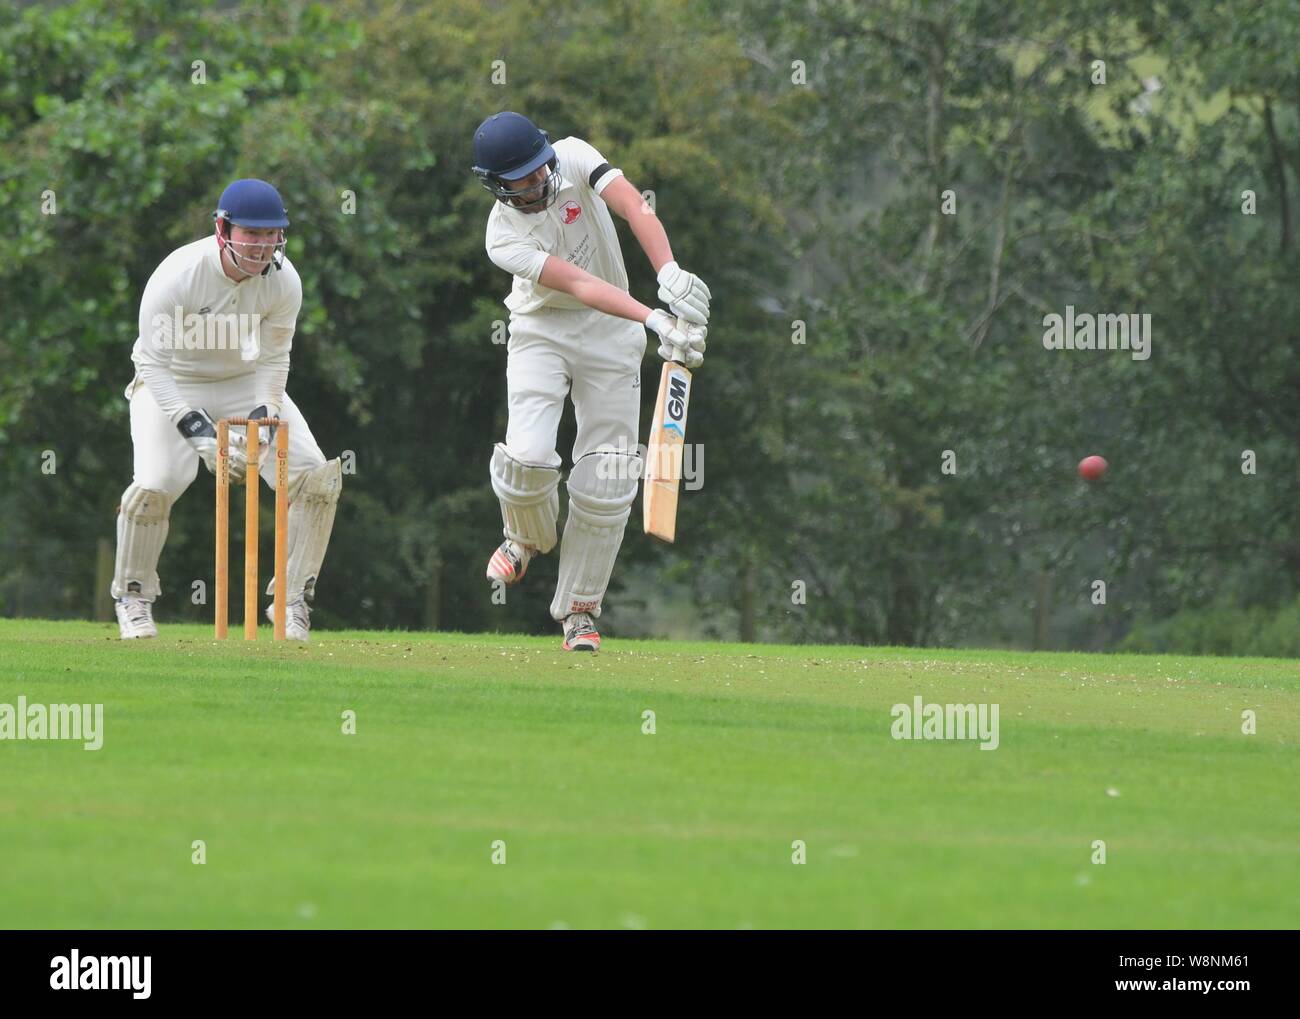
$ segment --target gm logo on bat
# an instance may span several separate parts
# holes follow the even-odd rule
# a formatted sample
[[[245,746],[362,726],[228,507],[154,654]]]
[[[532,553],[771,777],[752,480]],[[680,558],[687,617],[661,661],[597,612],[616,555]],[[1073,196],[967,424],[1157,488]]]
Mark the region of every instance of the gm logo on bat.
[[[669,391],[665,406],[666,418],[663,424],[664,431],[674,431],[684,439],[684,430],[682,426],[686,413],[689,399],[689,377],[683,372],[675,371],[670,374]]]

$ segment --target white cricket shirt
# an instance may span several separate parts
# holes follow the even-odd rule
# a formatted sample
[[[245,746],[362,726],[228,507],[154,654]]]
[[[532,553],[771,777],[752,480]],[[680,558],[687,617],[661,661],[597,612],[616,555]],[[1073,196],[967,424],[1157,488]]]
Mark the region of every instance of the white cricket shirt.
[[[579,309],[587,306],[572,296],[543,286],[538,281],[548,255],[560,258],[621,289],[628,290],[628,280],[614,224],[606,204],[597,197],[622,171],[611,166],[593,146],[573,136],[553,143],[560,178],[557,199],[548,209],[527,214],[496,200],[487,223],[486,248],[493,263],[514,276],[512,291],[504,302],[513,314],[524,314],[545,307]]]
[[[256,405],[278,408],[282,403],[297,315],[302,301],[301,279],[286,256],[280,269],[236,283],[223,272],[216,236],[209,236],[174,250],[154,271],[144,291],[139,314],[139,334],[131,355],[138,375],[127,391],[128,398],[139,380],[144,382],[165,414],[174,420],[187,408],[175,384],[224,380],[252,374],[256,376]]]

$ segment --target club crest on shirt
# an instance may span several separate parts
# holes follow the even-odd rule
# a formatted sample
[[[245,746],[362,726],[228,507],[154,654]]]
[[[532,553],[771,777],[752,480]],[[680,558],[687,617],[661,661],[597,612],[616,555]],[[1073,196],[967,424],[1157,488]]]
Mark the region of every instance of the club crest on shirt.
[[[573,223],[581,216],[582,212],[581,206],[571,200],[564,203],[560,210],[562,221],[565,225]]]

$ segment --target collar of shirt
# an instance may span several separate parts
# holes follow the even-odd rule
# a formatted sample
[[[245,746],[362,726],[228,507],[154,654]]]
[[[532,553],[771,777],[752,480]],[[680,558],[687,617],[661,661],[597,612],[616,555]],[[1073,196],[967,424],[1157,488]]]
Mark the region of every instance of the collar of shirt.
[[[220,246],[215,236],[208,238],[211,242],[205,255],[205,261],[214,272],[229,282],[233,283],[225,274],[222,262]]]

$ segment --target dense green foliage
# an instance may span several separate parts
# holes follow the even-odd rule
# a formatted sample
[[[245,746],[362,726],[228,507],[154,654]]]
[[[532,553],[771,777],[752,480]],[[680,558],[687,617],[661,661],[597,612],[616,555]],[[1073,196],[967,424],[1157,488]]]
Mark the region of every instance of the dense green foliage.
[[[680,544],[665,550],[630,528],[604,621],[607,631],[793,640],[1116,647],[1132,627],[1226,606],[1269,615],[1300,594],[1300,347],[1294,222],[1300,153],[1293,4],[1271,0],[1236,13],[1205,0],[1162,4],[1133,18],[1098,0],[782,4],[656,0],[616,5],[479,3],[214,5],[81,0],[55,9],[0,10],[0,211],[9,227],[0,262],[0,614],[87,616],[94,607],[97,553],[131,469],[124,388],[142,285],[167,251],[208,231],[214,199],[234,176],[262,175],[282,189],[293,221],[289,249],[306,287],[290,387],[327,454],[355,453],[318,602],[320,625],[546,630],[555,557],[537,563],[526,587],[495,606],[481,571],[497,535],[486,460],[504,430],[504,348],[491,342],[509,280],[486,260],[481,239],[490,202],[467,172],[471,129],[490,111],[518,108],[558,136],[585,136],[653,197],[681,262],[710,283],[715,310],[688,437],[704,446],[704,487],[683,496]],[[188,586],[211,573],[210,482],[204,475],[174,511],[158,618],[206,618]],[[1044,315],[1079,312],[1152,315],[1152,356],[1043,349]],[[629,232],[620,227],[635,296],[653,298],[653,276]],[[1092,452],[1111,460],[1107,481],[1087,487],[1073,465]],[[649,356],[642,391],[651,401],[658,360]],[[1107,582],[1106,605],[1091,602],[1094,581]],[[1212,650],[1252,651],[1246,637]]]

